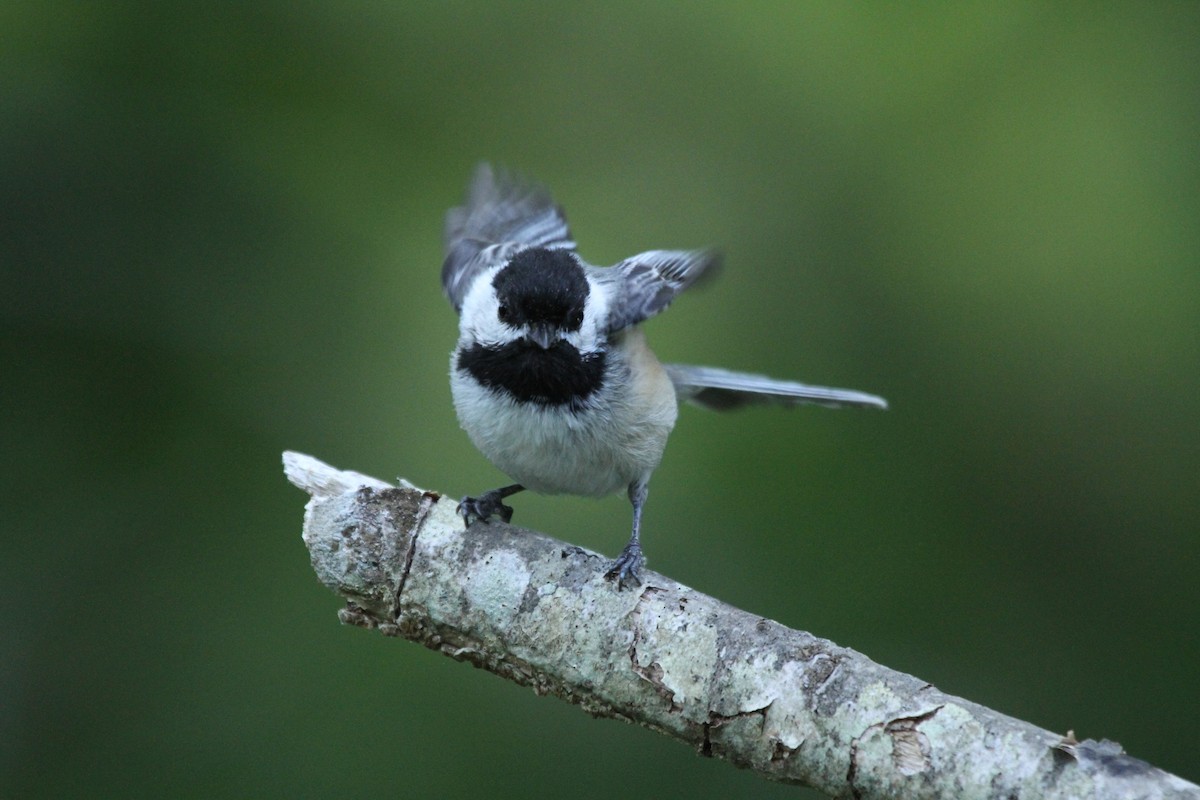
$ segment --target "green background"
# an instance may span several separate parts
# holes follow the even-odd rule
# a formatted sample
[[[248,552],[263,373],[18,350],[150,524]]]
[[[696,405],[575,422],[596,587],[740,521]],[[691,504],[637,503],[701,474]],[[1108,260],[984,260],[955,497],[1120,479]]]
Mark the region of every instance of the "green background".
[[[439,290],[441,219],[482,157],[543,180],[567,208],[583,257],[602,265],[653,247],[723,246],[726,273],[646,326],[660,356],[872,391],[892,401],[888,413],[755,410],[728,417],[686,408],[651,490],[643,535],[652,567],[751,611],[819,634],[959,694],[1056,731],[1118,740],[1133,754],[1198,781],[1195,723],[1200,697],[1200,4],[539,4],[536,3],[5,4],[0,11],[0,496],[4,517],[0,550],[0,796],[317,797],[423,793],[492,796],[796,796],[641,729],[601,720],[415,646],[337,624],[338,601],[313,578],[299,535],[304,496],[282,478],[280,451],[293,448],[385,479],[398,475],[457,496],[506,483],[457,429],[445,376],[457,320]],[[626,502],[520,496],[516,521],[613,555],[625,541],[630,517]]]

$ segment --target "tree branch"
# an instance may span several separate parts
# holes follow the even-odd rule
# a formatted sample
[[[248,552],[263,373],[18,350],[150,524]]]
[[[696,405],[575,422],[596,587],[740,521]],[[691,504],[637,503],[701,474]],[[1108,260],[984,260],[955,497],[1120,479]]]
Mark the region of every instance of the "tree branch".
[[[340,620],[413,641],[577,705],[594,715],[635,722],[773,780],[812,786],[834,797],[877,798],[1059,797],[1066,798],[1200,798],[1199,787],[1127,755],[1114,742],[1075,741],[942,692],[917,678],[880,666],[859,653],[730,606],[648,570],[639,590],[621,591],[603,577],[604,557],[539,533],[496,522],[464,528],[453,501],[409,486],[395,487],[358,473],[338,471],[308,456],[287,451],[283,459],[288,480],[313,495],[306,508],[303,536],[319,579],[349,602]]]

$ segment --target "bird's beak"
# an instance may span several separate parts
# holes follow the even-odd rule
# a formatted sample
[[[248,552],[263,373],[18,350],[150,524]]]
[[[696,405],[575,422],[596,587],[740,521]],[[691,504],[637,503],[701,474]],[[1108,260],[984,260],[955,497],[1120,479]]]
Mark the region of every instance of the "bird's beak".
[[[547,325],[533,325],[528,328],[528,338],[544,350],[549,349],[556,338],[553,329]]]

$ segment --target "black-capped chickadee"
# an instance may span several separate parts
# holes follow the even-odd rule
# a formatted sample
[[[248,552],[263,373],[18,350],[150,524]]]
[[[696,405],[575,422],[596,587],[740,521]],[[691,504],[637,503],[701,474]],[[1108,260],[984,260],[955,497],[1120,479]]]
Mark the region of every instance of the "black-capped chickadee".
[[[459,421],[479,451],[517,483],[462,500],[458,509],[466,524],[497,515],[507,523],[513,510],[502,501],[521,490],[600,497],[626,490],[633,507],[632,536],[605,574],[620,586],[641,583],[640,523],[649,478],[661,460],[681,399],[719,411],[764,403],[887,408],[884,399],[856,391],[806,385],[704,366],[661,364],[647,346],[638,324],[664,310],[674,297],[720,263],[715,252],[650,250],[603,269],[586,263],[577,254],[564,214],[545,189],[479,165],[464,204],[446,213],[443,288],[460,317],[460,335],[451,359],[451,388]]]

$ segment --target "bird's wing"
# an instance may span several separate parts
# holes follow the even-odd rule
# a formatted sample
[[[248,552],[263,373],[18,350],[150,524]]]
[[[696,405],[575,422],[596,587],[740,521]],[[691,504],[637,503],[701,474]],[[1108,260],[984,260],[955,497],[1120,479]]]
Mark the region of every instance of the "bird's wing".
[[[601,279],[610,283],[614,290],[614,296],[611,302],[606,328],[611,332],[636,324],[663,311],[679,293],[690,286],[703,276],[715,274],[721,262],[720,253],[710,250],[684,251],[653,250],[630,257],[607,269],[597,270]]]
[[[465,204],[451,209],[446,214],[444,230],[445,259],[442,270],[443,289],[456,311],[460,311],[465,296],[478,274],[511,258],[516,252],[531,247],[575,250],[564,213],[543,187],[527,182],[507,172],[498,172],[485,162],[477,167],[469,187]]]
[[[883,398],[858,391],[810,385],[773,379],[765,376],[730,371],[711,367],[674,364],[666,364],[665,368],[675,387],[679,398],[713,410],[729,410],[755,404],[795,405],[800,404],[815,404],[830,407],[864,407],[886,409],[888,404]]]

